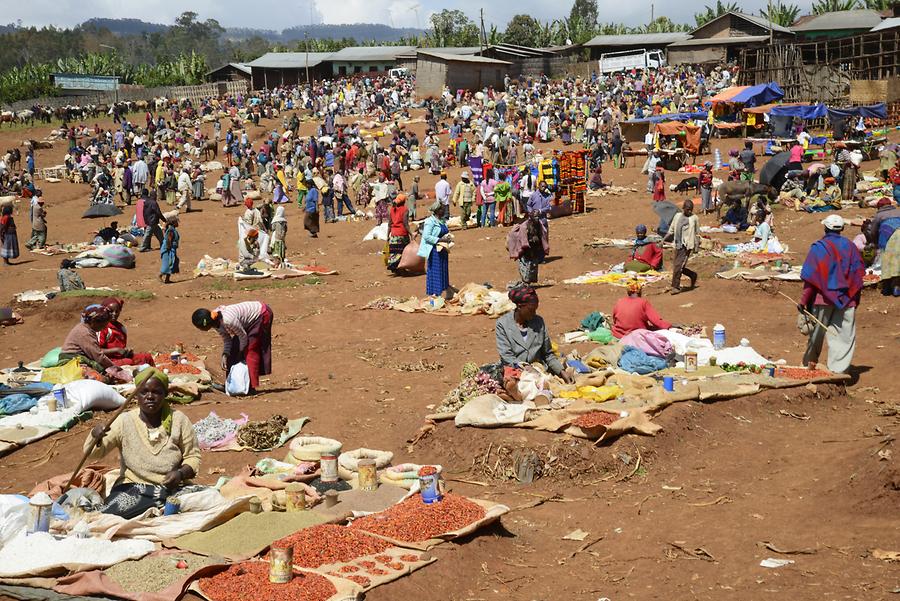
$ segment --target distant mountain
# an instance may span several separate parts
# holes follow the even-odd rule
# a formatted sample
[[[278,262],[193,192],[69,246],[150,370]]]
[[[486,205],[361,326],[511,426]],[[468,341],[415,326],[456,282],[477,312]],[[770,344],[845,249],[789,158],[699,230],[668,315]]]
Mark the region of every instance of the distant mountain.
[[[115,34],[120,35],[139,35],[143,33],[157,33],[162,32],[168,29],[169,25],[146,22],[139,19],[127,18],[118,19],[106,18],[92,18],[82,23],[80,27],[89,28],[95,27],[99,29],[106,29]]]
[[[405,37],[416,37],[424,33],[422,29],[410,28],[396,28],[384,24],[372,23],[357,23],[353,24],[320,24],[296,26],[282,30],[280,35],[281,41],[287,41],[301,39],[306,35],[313,39],[333,39],[352,38],[358,41],[395,42]]]

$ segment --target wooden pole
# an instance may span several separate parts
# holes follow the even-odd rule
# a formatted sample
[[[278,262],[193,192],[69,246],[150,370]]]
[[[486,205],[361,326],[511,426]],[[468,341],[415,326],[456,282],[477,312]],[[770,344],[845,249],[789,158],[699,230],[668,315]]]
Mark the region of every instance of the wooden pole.
[[[827,330],[828,327],[811,313],[804,308],[802,312],[809,317],[825,330]],[[779,294],[789,300],[796,305],[799,306],[798,302],[793,300],[792,298],[780,291],[778,291],[778,295]]]
[[[99,440],[95,438],[89,447],[84,453],[80,461],[68,481],[63,488],[61,494],[67,492],[80,472],[90,454],[92,453],[99,443]],[[133,392],[127,396],[125,401],[120,408],[116,410],[112,417],[107,423],[104,428],[104,432],[108,431],[112,424],[124,411],[129,405],[135,393]]]

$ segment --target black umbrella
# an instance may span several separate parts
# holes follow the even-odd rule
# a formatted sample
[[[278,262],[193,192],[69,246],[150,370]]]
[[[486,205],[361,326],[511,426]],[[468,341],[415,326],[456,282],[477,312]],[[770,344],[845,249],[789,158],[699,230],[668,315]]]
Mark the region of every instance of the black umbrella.
[[[780,152],[769,159],[767,163],[762,168],[759,175],[759,183],[771,186],[779,191],[786,178],[786,174],[788,170],[786,166],[790,158],[790,152]]]
[[[653,203],[653,211],[661,218],[656,232],[661,236],[666,236],[670,225],[675,216],[680,210],[676,205],[668,201],[659,201]]]
[[[89,218],[108,217],[118,215],[124,212],[114,204],[108,203],[98,203],[96,204],[92,204],[87,211],[83,214],[82,218]]]

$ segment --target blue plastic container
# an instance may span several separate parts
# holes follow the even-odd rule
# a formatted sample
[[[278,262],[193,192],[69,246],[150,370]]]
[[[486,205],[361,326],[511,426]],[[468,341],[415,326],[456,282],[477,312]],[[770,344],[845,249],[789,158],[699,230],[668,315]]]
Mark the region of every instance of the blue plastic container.
[[[664,388],[667,392],[674,392],[674,376],[664,376],[663,380],[663,384]]]

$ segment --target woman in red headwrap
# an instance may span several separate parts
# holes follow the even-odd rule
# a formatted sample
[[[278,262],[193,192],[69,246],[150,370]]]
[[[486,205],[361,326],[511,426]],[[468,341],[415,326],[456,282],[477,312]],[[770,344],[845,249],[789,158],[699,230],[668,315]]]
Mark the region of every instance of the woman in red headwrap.
[[[136,353],[127,347],[127,329],[118,319],[124,304],[124,300],[110,297],[103,300],[101,304],[109,313],[111,318],[106,328],[97,332],[98,343],[104,354],[115,364],[119,366],[126,365],[146,365],[154,366],[153,356],[148,353]]]
[[[636,330],[641,329],[654,330],[671,328],[672,324],[661,317],[649,301],[641,296],[642,284],[637,281],[632,281],[627,286],[627,296],[618,300],[613,309],[613,320],[612,335],[619,339]]]

